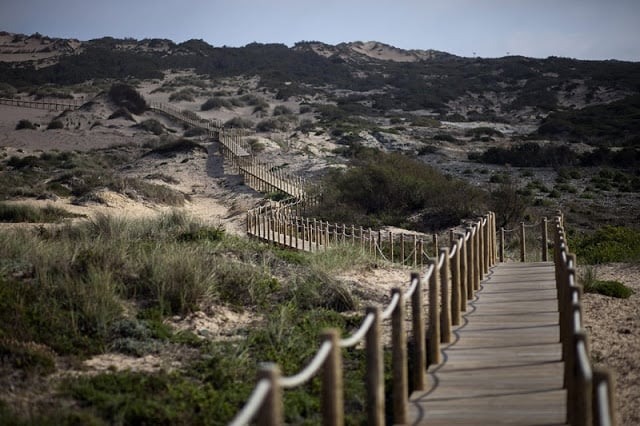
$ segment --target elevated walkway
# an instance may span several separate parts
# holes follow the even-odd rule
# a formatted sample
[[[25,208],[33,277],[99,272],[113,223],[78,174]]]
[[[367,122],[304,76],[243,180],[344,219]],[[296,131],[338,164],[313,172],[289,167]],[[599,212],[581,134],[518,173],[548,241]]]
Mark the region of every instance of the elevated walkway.
[[[565,425],[566,413],[566,391],[563,387],[563,368],[556,283],[553,263],[503,263],[493,268],[463,316],[461,325],[453,327],[453,342],[442,346],[442,362],[429,368],[427,372],[427,390],[412,393],[409,404],[409,425]]]

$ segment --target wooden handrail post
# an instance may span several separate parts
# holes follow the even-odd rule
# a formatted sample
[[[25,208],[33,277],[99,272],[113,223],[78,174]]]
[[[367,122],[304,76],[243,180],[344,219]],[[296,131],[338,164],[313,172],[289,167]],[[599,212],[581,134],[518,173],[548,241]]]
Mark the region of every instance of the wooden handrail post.
[[[440,361],[440,308],[439,285],[440,273],[438,265],[438,261],[437,257],[429,262],[433,265],[433,271],[430,277],[429,284],[429,325],[427,335],[427,366],[438,364]]]
[[[461,321],[461,283],[460,270],[461,248],[461,241],[459,238],[456,243],[456,251],[451,261],[451,281],[452,285],[451,302],[452,309],[451,314],[451,321],[452,325],[459,325]]]
[[[339,345],[340,337],[339,329],[327,329],[322,334],[322,340],[331,342],[332,348],[324,364],[322,372],[322,395],[321,404],[323,423],[324,426],[342,426],[344,423],[344,399],[341,349]]]
[[[404,237],[404,233],[401,233],[400,236],[400,250],[401,264],[404,265],[405,263],[405,250]]]
[[[594,426],[603,426],[608,425],[613,426],[617,425],[615,399],[615,375],[611,370],[597,367],[593,370],[592,407],[593,411],[592,420]],[[600,399],[598,393],[598,389],[601,383],[606,383],[607,389],[607,398],[608,412],[600,412],[601,406],[599,403]]]
[[[466,229],[467,234],[469,234],[469,238],[465,245],[467,246],[466,255],[466,261],[467,277],[466,281],[467,295],[467,300],[472,300],[474,292],[475,286],[475,279],[474,266],[473,253],[474,243],[472,233],[474,228],[468,227]]]
[[[413,364],[412,368],[413,390],[425,390],[426,386],[425,380],[426,362],[426,354],[424,311],[424,307],[422,283],[419,273],[411,273],[411,280],[417,280],[417,285],[412,297],[412,325],[414,345]]]
[[[434,233],[432,238],[433,248],[434,257],[437,257],[439,252],[438,237],[437,233]]]
[[[504,261],[505,241],[505,232],[504,227],[501,227],[500,234],[500,245],[499,252],[500,250],[499,256],[500,262],[503,263]]]
[[[520,228],[520,246],[521,262],[525,262],[526,256],[526,251],[525,230],[525,223],[521,221]]]
[[[392,264],[394,261],[394,236],[392,231],[389,231],[390,249],[390,258]]]
[[[270,384],[270,388],[257,416],[259,426],[279,426],[283,424],[283,413],[282,390],[279,383],[281,375],[278,365],[271,363],[262,363],[258,371],[258,380],[267,379]]]
[[[484,275],[488,274],[491,263],[491,215],[487,213],[486,220],[485,231],[483,235],[484,243],[484,259],[483,263],[484,269]]]
[[[413,251],[414,255],[413,262],[413,266],[416,267],[418,263],[417,243],[417,236],[415,233],[413,236]]]
[[[407,355],[407,349],[405,327],[405,302],[403,293],[399,288],[394,288],[391,292],[392,299],[397,294],[399,299],[398,303],[392,314],[392,366],[393,386],[392,390],[393,406],[393,419],[395,424],[407,424],[408,386]]]
[[[439,272],[440,272],[440,297],[441,301],[440,324],[440,343],[449,343],[451,339],[451,298],[450,271],[449,248],[444,247],[440,249],[439,257],[444,257],[443,265]]]
[[[459,261],[460,293],[460,310],[465,313],[467,309],[467,294],[468,288],[467,271],[468,267],[467,262],[467,242],[465,242],[464,233],[460,239],[459,256]]]
[[[485,243],[486,237],[485,239],[486,234],[485,227],[486,227],[483,223],[483,217],[479,217],[478,234],[478,250],[477,254],[479,263],[479,268],[480,280],[482,280],[484,276],[485,272]]]
[[[542,222],[541,232],[542,258],[541,260],[544,262],[548,261],[548,246],[547,242],[548,236],[548,222],[546,217],[543,217]]]
[[[384,393],[384,376],[383,353],[381,334],[381,312],[379,307],[367,307],[366,313],[374,315],[374,321],[366,335],[366,363],[367,411],[368,425],[373,425],[380,426],[384,425],[385,406]]]
[[[480,250],[480,237],[481,229],[480,224],[476,223],[474,226],[475,228],[475,235],[473,239],[474,243],[473,255],[474,267],[474,290],[479,290],[482,277],[481,278],[480,259],[481,255]]]

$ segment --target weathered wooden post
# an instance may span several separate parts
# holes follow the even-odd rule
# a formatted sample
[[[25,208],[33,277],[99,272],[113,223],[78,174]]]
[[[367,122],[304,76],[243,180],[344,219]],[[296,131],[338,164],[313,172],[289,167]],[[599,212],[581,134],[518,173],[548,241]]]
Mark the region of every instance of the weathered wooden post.
[[[384,425],[385,404],[384,395],[384,378],[383,351],[381,335],[381,313],[379,307],[368,307],[366,311],[367,315],[373,314],[374,320],[366,335],[366,367],[367,373],[366,377],[367,397],[367,424],[380,426]]]
[[[439,252],[438,237],[437,233],[434,233],[432,239],[433,249],[434,257],[437,257]]]
[[[440,249],[439,258],[443,259],[442,266],[440,269],[440,297],[441,301],[440,324],[440,343],[449,343],[451,339],[451,289],[449,280],[450,276],[450,269],[449,248],[444,247]]]
[[[412,295],[412,326],[414,345],[413,365],[411,370],[413,381],[413,390],[425,390],[426,386],[425,379],[427,352],[426,350],[425,337],[424,306],[422,284],[419,273],[411,273],[412,284],[417,279],[416,287]]]
[[[393,264],[394,260],[394,236],[392,231],[389,231],[390,250],[391,261]]]
[[[404,237],[404,233],[401,233],[400,236],[400,250],[401,262],[403,266],[405,263],[405,250]]]
[[[327,358],[324,363],[322,373],[322,394],[321,405],[323,421],[323,425],[328,426],[342,426],[344,423],[344,395],[343,386],[342,357],[340,345],[340,334],[338,329],[327,329],[322,334],[322,339],[331,343],[331,350]]]
[[[474,247],[473,234],[473,227],[467,227],[465,232],[469,235],[468,240],[466,243],[466,262],[467,278],[466,282],[467,294],[467,300],[472,300],[474,292],[475,286],[475,277],[474,266],[473,251]]]
[[[434,365],[440,363],[440,307],[439,287],[440,272],[437,254],[435,258],[431,260],[430,263],[433,267],[432,273],[430,277],[429,286],[429,322],[427,342],[427,365]]]
[[[461,240],[455,241],[452,238],[452,247],[455,246],[455,252],[453,257],[451,260],[451,281],[452,285],[451,300],[451,321],[452,325],[459,325],[461,320],[461,292],[460,269],[461,245]],[[455,236],[453,232],[451,236]]]
[[[541,234],[542,254],[542,261],[544,262],[548,261],[548,246],[547,242],[548,236],[548,222],[546,217],[543,217],[542,222],[541,230],[542,236]]]
[[[525,231],[525,223],[521,221],[520,228],[520,246],[521,262],[525,262],[526,256],[526,252]]]
[[[460,291],[460,310],[465,313],[467,309],[467,291],[468,287],[467,276],[467,271],[468,267],[467,262],[467,243],[465,240],[465,233],[463,233],[460,239],[459,255],[460,263],[459,261]]]
[[[392,323],[392,366],[393,386],[392,390],[394,421],[395,424],[407,424],[408,385],[407,356],[407,349],[405,327],[404,323],[405,319],[405,303],[403,291],[395,287],[391,292],[392,300],[397,294],[398,302],[395,309],[393,310],[391,319]]]
[[[282,391],[281,387],[279,383],[281,375],[279,367],[273,363],[264,363],[260,365],[258,373],[258,380],[267,379],[270,384],[270,388],[257,416],[259,426],[279,426],[283,424],[283,414]]]
[[[504,227],[501,227],[500,240],[500,247],[499,252],[500,250],[499,258],[501,263],[504,262],[505,239],[505,232]]]

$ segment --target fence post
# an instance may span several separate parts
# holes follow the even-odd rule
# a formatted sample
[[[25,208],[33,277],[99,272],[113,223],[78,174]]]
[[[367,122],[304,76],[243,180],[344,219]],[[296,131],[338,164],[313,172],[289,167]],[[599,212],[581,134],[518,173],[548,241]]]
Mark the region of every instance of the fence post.
[[[474,247],[473,234],[473,227],[467,227],[466,232],[469,236],[468,240],[465,244],[467,248],[466,253],[466,266],[467,274],[466,285],[467,295],[466,293],[467,300],[472,300],[474,292],[475,286],[475,279],[474,266],[473,251]]]
[[[400,250],[401,264],[404,265],[405,263],[405,250],[404,237],[404,233],[401,233],[400,236]]]
[[[474,226],[475,232],[473,241],[474,241],[473,257],[474,263],[474,290],[479,290],[480,284],[481,278],[482,280],[480,265],[480,260],[481,256],[480,249],[480,240],[481,226],[478,222]]]
[[[417,285],[412,296],[412,325],[414,345],[413,364],[411,371],[413,380],[413,390],[424,390],[426,386],[425,381],[426,359],[425,329],[424,314],[423,292],[421,279],[419,273],[411,273],[411,282],[417,279]]]
[[[395,262],[394,261],[394,239],[393,232],[391,231],[389,231],[390,249],[390,255],[391,263]]]
[[[467,309],[467,290],[468,286],[467,277],[467,271],[468,267],[467,262],[467,242],[465,242],[465,234],[463,234],[459,241],[460,242],[459,253],[459,267],[460,289],[460,310],[465,313]]]
[[[437,257],[439,252],[438,237],[437,233],[434,233],[432,238],[433,248],[434,257]]]
[[[413,254],[414,252],[413,266],[416,267],[418,262],[417,263],[418,258],[417,247],[417,236],[415,233],[413,236]]]
[[[367,315],[374,314],[374,320],[366,335],[366,365],[367,374],[366,376],[368,425],[384,425],[385,404],[384,397],[384,375],[383,356],[381,334],[381,315],[379,307],[368,307],[366,311]]]
[[[430,260],[430,264],[433,265],[433,268],[429,283],[429,322],[427,342],[427,366],[438,364],[440,361],[440,310],[439,283],[440,273],[438,265],[438,255],[436,255],[435,259]]]
[[[594,368],[593,374],[592,403],[593,414],[592,418],[594,426],[606,426],[604,425],[614,426],[617,424],[616,417],[614,388],[615,390],[615,377],[612,371],[604,368]],[[605,384],[607,389],[606,404],[603,408],[599,402],[602,397],[599,393],[600,384]]]
[[[323,425],[328,426],[342,426],[344,423],[344,407],[342,365],[341,349],[339,344],[340,336],[338,329],[327,329],[322,334],[322,340],[331,342],[332,348],[327,358],[324,363],[322,374],[322,398],[321,402],[322,410]]]
[[[500,262],[503,263],[504,261],[505,238],[505,232],[504,227],[501,227],[500,234],[500,247],[499,252],[500,250],[499,256]]]
[[[548,234],[548,222],[546,217],[543,217],[542,222],[542,228],[541,230],[542,234],[541,238],[542,250],[542,261],[544,262],[548,261],[548,246],[547,242]]]
[[[478,234],[478,250],[477,254],[479,267],[479,271],[480,281],[484,277],[485,271],[485,265],[484,267],[485,259],[485,227],[483,224],[483,217],[479,217]]]
[[[461,246],[461,241],[458,237],[458,241],[455,241],[456,251],[452,259],[451,268],[452,296],[451,305],[452,309],[451,316],[451,321],[452,325],[459,325],[461,320],[461,291],[460,268]]]
[[[449,280],[450,276],[450,271],[449,248],[444,247],[440,249],[439,257],[444,257],[443,265],[440,271],[440,297],[441,301],[440,324],[440,343],[449,343],[451,339],[451,289]]]
[[[521,221],[520,232],[520,246],[521,262],[525,262],[526,256],[526,252],[525,231],[525,223]]]
[[[279,383],[281,374],[278,366],[273,363],[264,363],[260,365],[258,373],[258,380],[267,379],[270,383],[270,388],[257,417],[259,426],[279,426],[283,424],[282,390]]]
[[[490,252],[491,248],[491,218],[490,214],[487,214],[486,219],[486,223],[483,235],[484,243],[484,259],[483,263],[484,269],[484,275],[488,274],[491,263],[491,256]]]
[[[398,297],[398,303],[392,313],[392,364],[393,386],[392,390],[393,406],[393,419],[395,424],[403,424],[407,423],[408,385],[407,358],[407,351],[405,327],[404,323],[405,319],[405,302],[403,292],[397,288],[391,290],[392,299],[397,293]]]

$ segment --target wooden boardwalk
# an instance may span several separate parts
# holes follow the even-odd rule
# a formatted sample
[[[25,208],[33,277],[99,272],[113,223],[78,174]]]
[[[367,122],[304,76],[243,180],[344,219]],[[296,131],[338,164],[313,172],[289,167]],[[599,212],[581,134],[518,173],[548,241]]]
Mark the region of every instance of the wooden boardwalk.
[[[442,363],[429,367],[426,391],[413,392],[409,406],[409,424],[432,425],[565,425],[566,411],[566,390],[562,390],[563,380],[563,365],[559,340],[558,303],[553,263],[507,263],[496,266],[484,280],[475,300],[470,303],[460,326],[453,326],[452,343],[442,345]]]

